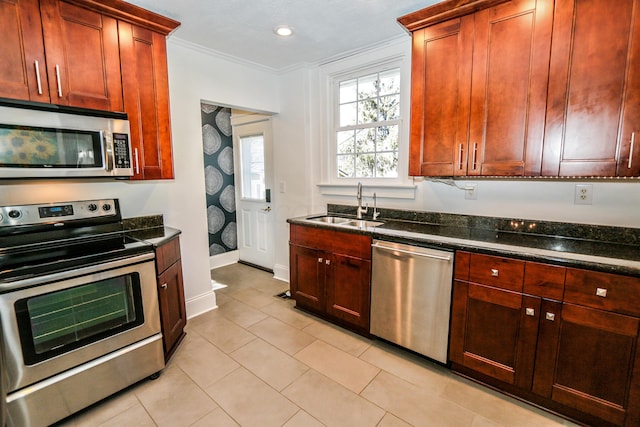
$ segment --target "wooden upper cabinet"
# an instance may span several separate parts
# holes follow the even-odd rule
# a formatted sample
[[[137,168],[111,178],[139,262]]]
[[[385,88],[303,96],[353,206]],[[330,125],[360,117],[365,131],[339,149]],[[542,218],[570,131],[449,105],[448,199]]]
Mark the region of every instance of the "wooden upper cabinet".
[[[410,143],[410,175],[437,176],[495,175],[540,175],[553,12],[553,0],[514,0],[413,31],[411,124]],[[489,5],[496,2],[483,2]]]
[[[123,111],[122,90],[117,25],[116,19],[59,0],[40,0],[40,10],[42,21],[47,68],[46,73],[48,79],[50,103],[111,111]]]
[[[556,6],[550,69],[549,95],[542,171],[545,176],[638,176],[640,172],[640,60],[640,0],[566,0],[557,2]]]
[[[131,179],[173,179],[173,171],[169,103],[167,59],[165,35],[125,22],[119,22],[120,52],[122,62],[122,81],[124,89],[124,106],[129,118],[134,159],[134,175]]]
[[[470,104],[472,39],[473,35],[473,20],[471,16],[464,16],[413,32],[412,62],[410,140],[409,174],[413,176],[451,176],[462,167],[463,155],[463,147],[467,147]]]
[[[536,176],[540,174],[543,141],[553,14],[553,0],[515,0],[476,13],[473,56],[473,71],[471,101],[471,113],[466,172],[462,169],[456,170],[456,175]]]
[[[38,0],[0,0],[0,26],[3,30],[3,36],[0,41],[0,97],[43,102],[50,103],[42,29]]]

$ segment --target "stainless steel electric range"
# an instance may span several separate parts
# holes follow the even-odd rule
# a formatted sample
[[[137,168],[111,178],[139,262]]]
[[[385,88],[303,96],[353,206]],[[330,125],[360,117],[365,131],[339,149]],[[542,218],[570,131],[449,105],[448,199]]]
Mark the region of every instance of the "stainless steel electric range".
[[[18,427],[50,425],[144,378],[158,373],[164,366],[153,248],[150,244],[129,238],[123,231],[118,199],[84,201],[0,207],[0,318],[4,363],[2,370],[6,387],[7,425]]]

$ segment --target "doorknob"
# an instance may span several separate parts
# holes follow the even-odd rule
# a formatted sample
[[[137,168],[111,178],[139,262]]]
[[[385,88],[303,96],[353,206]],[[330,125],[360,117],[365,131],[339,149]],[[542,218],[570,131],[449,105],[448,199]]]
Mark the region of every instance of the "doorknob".
[[[266,207],[268,208],[261,209],[266,212],[270,212],[272,210],[270,206]]]

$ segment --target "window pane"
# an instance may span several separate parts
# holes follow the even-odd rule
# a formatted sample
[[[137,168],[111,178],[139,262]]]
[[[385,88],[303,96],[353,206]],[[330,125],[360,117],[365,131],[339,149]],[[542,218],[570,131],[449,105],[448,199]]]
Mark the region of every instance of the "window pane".
[[[357,103],[350,103],[348,104],[344,104],[339,107],[340,119],[340,127],[350,126],[356,124],[357,107]]]
[[[398,176],[397,168],[398,162],[398,156],[397,152],[386,153],[382,153],[377,155],[376,169],[376,176],[381,177],[390,178],[394,178]]]
[[[339,82],[339,99],[335,106],[339,113],[339,124],[336,130],[336,157],[337,169],[336,173],[338,177],[372,178],[377,177],[398,177],[398,165],[400,106],[400,68],[380,72],[371,73]]]
[[[399,69],[394,69],[380,73],[380,96],[391,94],[396,94],[400,92],[400,74]]]
[[[241,193],[242,197],[248,199],[261,200],[265,199],[265,189],[264,156],[264,139],[263,135],[253,135],[255,136],[240,137],[241,165],[242,170]]]
[[[391,120],[395,120],[399,119],[399,108],[400,96],[398,95],[391,96],[381,97],[379,101],[378,111],[379,115],[378,120],[381,121]]]
[[[353,177],[355,172],[354,161],[355,159],[353,155],[338,155],[338,177],[344,178]]]
[[[358,99],[362,100],[367,98],[378,97],[378,92],[377,88],[378,84],[378,76],[379,75],[375,74],[364,76],[358,79]]]
[[[378,98],[373,98],[358,102],[358,124],[374,123],[378,121]]]
[[[355,138],[354,131],[345,131],[337,133],[337,139],[338,143],[337,146],[337,150],[338,154],[349,154],[355,152]]]
[[[368,154],[361,154],[357,155],[356,160],[356,171],[357,177],[374,177],[375,156],[372,152]]]
[[[356,134],[356,152],[359,153],[371,152],[375,152],[375,143],[376,133],[375,128],[368,129],[358,130]]]
[[[342,104],[353,102],[357,100],[357,79],[340,82],[340,96],[339,103]]]
[[[386,151],[398,151],[398,125],[393,125],[391,126],[383,126],[378,128],[377,152]]]

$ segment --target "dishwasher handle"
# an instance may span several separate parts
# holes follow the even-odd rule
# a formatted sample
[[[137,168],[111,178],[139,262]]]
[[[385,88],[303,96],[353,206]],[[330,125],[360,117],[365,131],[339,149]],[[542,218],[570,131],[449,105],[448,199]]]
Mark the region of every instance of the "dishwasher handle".
[[[441,260],[447,261],[451,261],[453,259],[449,256],[442,256],[422,253],[416,252],[395,248],[388,247],[386,246],[375,244],[375,243],[371,245],[372,247],[391,252],[398,252],[411,255]]]

